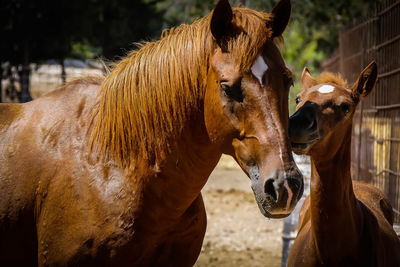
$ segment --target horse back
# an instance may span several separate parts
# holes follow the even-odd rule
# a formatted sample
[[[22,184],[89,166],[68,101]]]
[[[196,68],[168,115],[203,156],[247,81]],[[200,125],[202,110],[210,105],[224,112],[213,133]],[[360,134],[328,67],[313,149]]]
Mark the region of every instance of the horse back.
[[[363,241],[360,243],[364,244],[366,250],[371,248],[371,254],[374,254],[378,266],[400,266],[400,241],[393,229],[393,219],[394,217],[392,207],[389,201],[383,193],[377,188],[371,185],[353,181],[353,186],[354,192],[360,204],[362,211],[364,214]]]
[[[66,85],[29,103],[21,104],[0,104],[0,156],[0,196],[0,220],[5,205],[12,203],[11,198],[19,199],[21,205],[26,207],[30,205],[21,200],[29,196],[33,197],[34,192],[38,185],[38,179],[55,167],[50,164],[54,164],[63,157],[61,149],[67,146],[69,141],[83,140],[89,124],[91,107],[95,100],[99,84],[93,84],[93,81],[79,80]]]
[[[22,108],[22,104],[8,104],[0,103],[0,132],[4,131],[18,116],[21,112]]]
[[[390,225],[393,225],[394,220],[394,216],[392,207],[389,201],[383,193],[379,189],[372,185],[363,183],[361,182],[353,181],[353,186],[356,197],[365,204],[369,207],[378,215],[386,219]]]

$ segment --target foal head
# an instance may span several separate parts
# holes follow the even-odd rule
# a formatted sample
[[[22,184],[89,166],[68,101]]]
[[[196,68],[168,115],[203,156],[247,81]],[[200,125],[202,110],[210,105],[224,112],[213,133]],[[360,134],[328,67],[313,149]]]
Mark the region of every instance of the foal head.
[[[290,146],[287,136],[288,118],[288,92],[292,82],[292,77],[290,72],[286,67],[280,53],[273,40],[280,37],[287,25],[291,10],[290,0],[281,0],[274,8],[271,14],[262,13],[248,9],[236,8],[232,9],[227,0],[220,0],[214,10],[210,24],[214,45],[207,80],[207,86],[204,102],[205,122],[210,141],[219,146],[222,152],[233,156],[250,178],[257,203],[262,213],[266,216],[275,218],[284,217],[290,214],[303,192],[303,183],[302,176],[292,158]]]
[[[323,73],[315,80],[305,67],[302,76],[302,81],[303,89],[296,99],[297,106],[296,111],[290,118],[290,124],[289,133],[293,149],[296,153],[313,155],[317,154],[327,156],[334,155],[346,138],[351,138],[351,134],[352,120],[356,107],[360,100],[368,95],[374,87],[377,77],[377,67],[375,62],[371,62],[360,74],[357,81],[350,87],[339,77],[329,73]]]

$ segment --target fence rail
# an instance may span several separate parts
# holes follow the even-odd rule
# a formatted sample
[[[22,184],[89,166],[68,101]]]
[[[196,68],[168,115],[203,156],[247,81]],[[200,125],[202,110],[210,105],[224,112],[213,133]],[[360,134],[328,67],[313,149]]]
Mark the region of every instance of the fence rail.
[[[395,216],[395,222],[400,230],[400,101],[400,0],[389,0],[375,8],[372,15],[344,28],[339,35],[339,49],[332,57],[324,61],[322,68],[326,71],[339,72],[350,82],[354,82],[361,70],[373,60],[377,61],[378,69],[378,81],[375,89],[359,106],[355,114],[353,121],[352,158],[352,172],[355,179],[364,181],[373,184],[382,190],[389,198],[393,207]]]

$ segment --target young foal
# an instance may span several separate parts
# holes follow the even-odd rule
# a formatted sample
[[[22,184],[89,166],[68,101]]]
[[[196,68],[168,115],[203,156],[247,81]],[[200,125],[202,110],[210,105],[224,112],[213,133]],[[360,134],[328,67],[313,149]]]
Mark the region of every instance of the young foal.
[[[220,0],[212,14],[190,25],[184,25],[165,33],[159,41],[144,44],[139,50],[131,52],[105,77],[78,80],[34,101],[21,105],[0,104],[0,265],[27,266],[31,265],[126,266],[192,266],[199,255],[206,227],[206,215],[200,191],[223,153],[232,155],[251,179],[253,190],[261,212],[268,217],[283,217],[289,215],[302,193],[302,177],[293,160],[287,133],[288,121],[287,97],[291,82],[291,76],[274,42],[283,32],[289,20],[291,8],[290,0],[281,0],[269,14],[243,8],[231,8],[227,0]]]
[[[312,78],[306,68],[302,75],[303,90],[296,99],[297,111],[290,118],[289,132],[293,149],[297,153],[310,155],[312,168],[310,197],[303,204],[299,219],[299,232],[289,256],[288,266],[400,266],[400,243],[392,227],[393,221],[393,214],[389,202],[379,190],[373,186],[355,182],[352,183],[350,172],[350,163],[352,120],[357,104],[373,89],[377,76],[377,68],[374,61],[360,75],[357,82],[349,89],[341,78],[329,73],[324,73],[316,80]]]

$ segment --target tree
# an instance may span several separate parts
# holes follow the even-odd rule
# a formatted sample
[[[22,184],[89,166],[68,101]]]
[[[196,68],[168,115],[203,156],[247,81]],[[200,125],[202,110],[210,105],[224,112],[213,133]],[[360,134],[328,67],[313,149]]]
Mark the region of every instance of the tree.
[[[139,41],[152,35],[159,30],[160,21],[154,7],[155,2],[136,0],[89,0],[85,1],[71,0],[60,0],[56,1],[42,0],[31,1],[27,0],[2,0],[0,7],[0,27],[2,31],[2,42],[0,42],[0,62],[9,62],[14,66],[19,66],[22,92],[20,102],[30,101],[29,84],[30,63],[43,61],[49,59],[58,59],[61,63],[67,57],[74,55],[80,50],[75,47],[89,47],[110,59],[123,55],[124,51],[128,49],[134,41]],[[85,57],[85,52],[80,55]]]

